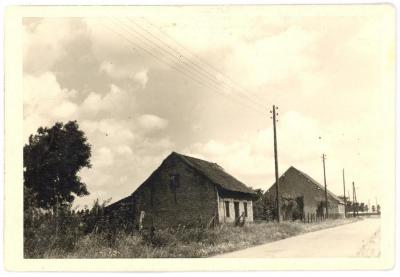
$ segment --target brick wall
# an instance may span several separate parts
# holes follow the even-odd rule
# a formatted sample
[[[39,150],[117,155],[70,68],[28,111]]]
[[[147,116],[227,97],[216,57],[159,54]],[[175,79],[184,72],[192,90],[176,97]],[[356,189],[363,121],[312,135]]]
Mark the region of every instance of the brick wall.
[[[188,225],[207,224],[217,213],[218,206],[217,201],[217,192],[216,187],[205,178],[176,157],[170,157],[164,161],[160,168],[153,173],[150,177],[134,194],[135,204],[135,212],[136,224],[138,224],[139,215],[141,211],[145,211],[145,215],[144,226],[150,226],[153,224],[156,228],[181,225]]]

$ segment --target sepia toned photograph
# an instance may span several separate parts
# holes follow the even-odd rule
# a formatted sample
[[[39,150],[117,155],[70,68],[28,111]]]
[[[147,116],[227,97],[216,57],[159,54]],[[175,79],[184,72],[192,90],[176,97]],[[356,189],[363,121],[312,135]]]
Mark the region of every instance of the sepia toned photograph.
[[[392,257],[394,238],[390,224],[394,224],[393,196],[395,180],[395,99],[394,83],[395,51],[394,10],[390,5],[262,6],[148,6],[64,8],[26,7],[9,13],[8,19],[19,24],[18,42],[9,47],[20,55],[20,92],[11,97],[20,96],[20,136],[13,139],[22,164],[14,168],[21,181],[13,183],[18,199],[6,213],[6,220],[12,212],[21,214],[15,221],[22,236],[20,258],[30,263],[59,258],[67,264],[69,259],[118,259],[172,260],[179,259],[234,262],[238,259],[265,259],[271,264],[280,259],[308,259],[309,263],[322,259],[360,259],[364,264]],[[6,111],[14,107],[6,101]]]

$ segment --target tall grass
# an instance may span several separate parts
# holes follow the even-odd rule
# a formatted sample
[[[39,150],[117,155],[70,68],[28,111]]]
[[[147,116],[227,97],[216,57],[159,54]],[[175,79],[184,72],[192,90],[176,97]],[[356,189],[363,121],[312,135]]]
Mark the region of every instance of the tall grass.
[[[136,231],[127,233],[122,231],[111,234],[104,232],[96,233],[94,232],[81,236],[74,245],[73,249],[65,249],[61,247],[53,247],[48,249],[40,256],[44,258],[184,258],[207,257],[248,247],[278,240],[304,233],[334,226],[350,222],[355,219],[341,219],[337,220],[329,220],[322,222],[307,224],[299,222],[284,222],[280,224],[273,222],[266,222],[250,224],[242,227],[236,227],[229,225],[220,225],[213,229],[199,228],[188,228],[184,226],[180,226],[174,229],[170,228],[161,230],[156,230],[152,232],[146,231],[140,233]]]

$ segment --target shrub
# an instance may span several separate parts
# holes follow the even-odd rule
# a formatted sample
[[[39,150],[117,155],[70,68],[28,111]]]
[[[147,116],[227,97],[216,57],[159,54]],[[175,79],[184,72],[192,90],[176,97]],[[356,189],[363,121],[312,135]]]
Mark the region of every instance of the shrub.
[[[37,213],[36,216],[29,221],[24,221],[24,258],[40,258],[49,249],[61,249],[68,252],[73,250],[78,240],[84,233],[84,229],[79,218],[74,214],[67,211],[61,211],[57,217],[50,213]]]

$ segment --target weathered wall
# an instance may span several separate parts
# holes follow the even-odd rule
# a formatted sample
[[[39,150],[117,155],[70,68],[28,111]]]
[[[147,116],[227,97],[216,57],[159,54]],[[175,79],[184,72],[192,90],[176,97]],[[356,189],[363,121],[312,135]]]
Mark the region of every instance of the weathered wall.
[[[247,203],[247,216],[245,220],[247,222],[253,222],[253,210],[252,201],[250,200],[246,200],[239,198],[225,198],[219,197],[218,210],[219,223],[233,223],[235,220],[235,215],[234,202],[239,202],[239,215],[241,215],[244,211],[244,203]],[[228,217],[226,213],[226,201],[230,202],[229,203],[230,216]]]
[[[157,228],[170,226],[185,225],[207,224],[213,217],[217,215],[218,206],[217,201],[217,191],[215,186],[209,182],[206,178],[199,174],[193,169],[176,157],[170,157],[163,162],[159,169],[154,172],[150,177],[134,194],[136,226],[141,211],[145,211],[145,215],[144,225],[149,226],[153,225]],[[173,186],[170,175],[179,176],[179,181]]]
[[[291,168],[285,174],[280,177],[279,182],[280,193],[282,197],[289,198],[304,197],[304,214],[311,213],[309,214],[317,213],[318,206],[321,202],[325,203],[325,191],[318,186],[311,182],[295,169]],[[344,209],[339,209],[337,200],[332,197],[328,194],[328,213],[332,214],[336,214],[341,211],[344,216]],[[276,195],[275,183],[265,194],[266,198],[275,199]],[[325,207],[323,211],[325,214]]]

